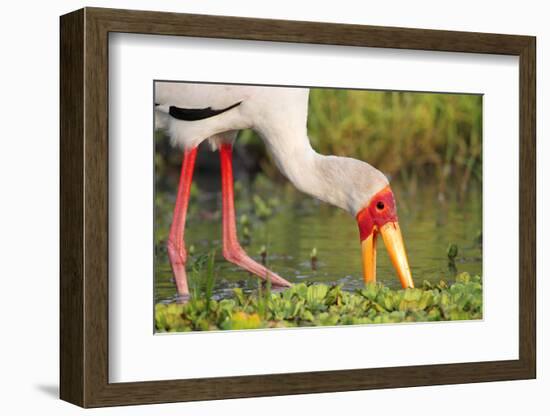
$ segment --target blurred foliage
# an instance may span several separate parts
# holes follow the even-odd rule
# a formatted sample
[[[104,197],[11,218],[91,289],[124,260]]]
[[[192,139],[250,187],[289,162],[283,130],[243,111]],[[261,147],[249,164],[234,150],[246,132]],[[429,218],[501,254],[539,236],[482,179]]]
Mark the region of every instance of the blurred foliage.
[[[198,330],[227,330],[244,329],[367,324],[482,319],[482,282],[480,277],[462,273],[456,277],[456,282],[450,286],[443,280],[437,286],[426,281],[422,288],[393,290],[379,283],[368,284],[362,289],[352,292],[344,291],[340,285],[330,286],[322,284],[309,285],[301,283],[279,292],[274,292],[268,287],[246,295],[240,288],[234,289],[232,298],[217,301],[207,298],[195,298],[186,303],[157,304],[155,308],[155,324],[157,332],[178,332]]]
[[[460,245],[460,257],[456,246],[444,251],[448,241],[459,241],[468,224],[481,224],[481,203],[473,200],[475,214],[466,213],[467,224],[447,215],[446,209],[419,209],[415,190],[434,188],[428,199],[434,202],[473,201],[466,189],[480,189],[482,174],[482,97],[478,95],[320,89],[311,89],[307,131],[313,147],[320,153],[355,157],[368,162],[395,180],[392,185],[399,194],[412,196],[400,198],[400,218],[417,236],[422,243],[411,246],[417,274],[438,281],[441,272],[426,272],[435,268],[432,260],[441,254],[448,258],[449,280],[456,275],[458,263],[464,269],[464,262],[479,264],[469,270],[473,275],[481,272],[481,262],[465,252],[464,244]],[[159,331],[340,324],[440,319],[475,319],[481,315],[481,309],[448,308],[437,301],[439,306],[408,311],[391,308],[380,310],[360,293],[345,291],[343,286],[299,285],[320,293],[326,291],[321,301],[313,301],[321,295],[311,293],[309,301],[301,296],[303,289],[290,289],[290,294],[278,293],[262,294],[235,294],[232,299],[212,300],[212,290],[216,296],[225,279],[238,279],[227,268],[217,280],[203,269],[213,267],[213,255],[205,257],[204,252],[216,248],[220,254],[219,227],[221,209],[218,156],[204,148],[198,157],[189,206],[187,227],[194,231],[187,234],[188,242],[195,243],[189,251],[191,260],[202,259],[205,265],[190,272],[191,301],[184,305],[157,305],[157,327]],[[266,260],[268,224],[272,218],[290,218],[287,213],[299,211],[302,219],[320,209],[310,198],[297,198],[293,186],[280,186],[276,182],[282,177],[270,159],[262,142],[252,130],[241,131],[234,153],[235,198],[239,224],[239,238],[248,251]],[[155,132],[155,283],[173,293],[170,268],[166,254],[166,244],[181,166],[181,151],[175,150],[162,132]],[[321,231],[312,228],[301,239],[308,242],[301,257],[294,251],[295,269],[327,267],[317,263],[317,247],[322,255],[320,261],[328,261],[325,240],[315,237]],[[285,307],[288,296],[295,302],[303,302],[304,307],[289,319]],[[342,291],[348,309],[338,309],[326,298]],[[393,299],[400,299],[405,293],[375,286]],[[450,287],[426,285],[425,290],[450,294]],[[481,246],[482,236],[480,231],[475,238],[476,248]],[[268,250],[282,258],[283,249],[276,251],[270,245]],[[451,236],[442,240],[442,226]],[[427,240],[428,231],[440,237]],[[347,264],[341,271],[344,276],[350,271]],[[325,227],[324,223],[314,223],[317,228]],[[239,296],[245,297],[244,303],[238,301]],[[338,319],[333,311],[343,314]],[[461,206],[461,212],[470,205]]]
[[[308,133],[313,146],[319,153],[354,157],[368,162],[390,176],[399,176],[405,183],[435,176],[442,191],[451,179],[463,193],[473,177],[481,182],[482,146],[482,95],[405,92],[373,91],[313,88],[310,93],[308,121]],[[241,133],[241,141],[257,146],[259,139],[252,130]],[[265,162],[261,165],[267,174],[276,175],[274,167]]]

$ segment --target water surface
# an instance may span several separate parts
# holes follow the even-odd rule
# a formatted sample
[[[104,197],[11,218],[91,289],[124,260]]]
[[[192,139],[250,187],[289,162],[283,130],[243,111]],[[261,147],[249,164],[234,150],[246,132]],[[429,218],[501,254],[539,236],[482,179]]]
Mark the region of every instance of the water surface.
[[[250,241],[244,248],[257,261],[261,261],[260,250],[263,245],[267,248],[266,262],[271,269],[291,282],[320,282],[328,284],[341,284],[347,291],[362,287],[361,256],[357,226],[354,218],[340,209],[332,207],[300,193],[289,185],[273,185],[265,181],[255,186],[248,187],[240,183],[237,189],[237,217],[245,214],[249,217]],[[458,271],[481,275],[482,271],[480,236],[482,225],[481,185],[474,182],[462,197],[451,189],[439,193],[437,185],[428,183],[418,186],[414,194],[403,184],[393,182],[392,187],[396,197],[398,213],[414,281],[418,287],[424,279],[436,283],[443,279],[452,281]],[[247,272],[224,260],[221,254],[221,199],[214,180],[199,176],[201,187],[194,190],[190,206],[186,230],[186,247],[194,246],[194,254],[189,261],[193,261],[198,256],[216,250],[216,280],[214,295],[218,298],[230,296],[233,287],[255,290],[258,280]],[[168,188],[163,190],[157,189],[155,205],[155,302],[174,301],[176,292],[165,248],[165,241],[171,219],[176,190]],[[377,280],[397,289],[400,285],[381,239],[378,240]],[[256,193],[267,203],[271,202],[272,215],[263,221],[255,216],[253,197]],[[459,250],[455,271],[448,266],[447,248],[450,243],[458,244]],[[315,266],[310,260],[313,247],[318,252]],[[242,225],[238,224],[240,240],[244,242]]]

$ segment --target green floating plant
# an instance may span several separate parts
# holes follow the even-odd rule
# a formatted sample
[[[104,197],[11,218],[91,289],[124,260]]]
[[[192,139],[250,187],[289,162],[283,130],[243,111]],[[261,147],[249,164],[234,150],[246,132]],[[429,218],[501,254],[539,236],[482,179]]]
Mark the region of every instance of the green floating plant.
[[[271,206],[258,195],[256,193],[253,197],[254,211],[255,215],[261,220],[265,220],[273,215],[273,210]]]
[[[480,276],[472,276],[467,273],[462,273],[456,276],[456,282],[449,286],[444,280],[437,284],[424,282],[421,288],[394,290],[379,283],[367,284],[364,288],[352,292],[346,291],[339,285],[331,286],[320,284],[311,285],[300,283],[282,291],[272,291],[270,285],[260,286],[256,292],[244,293],[241,288],[234,289],[232,298],[217,301],[205,296],[212,293],[207,286],[200,297],[183,304],[157,304],[155,308],[155,326],[157,332],[172,332],[269,328],[393,323],[482,319],[483,300],[482,293],[482,280]],[[214,275],[211,268],[206,275]]]

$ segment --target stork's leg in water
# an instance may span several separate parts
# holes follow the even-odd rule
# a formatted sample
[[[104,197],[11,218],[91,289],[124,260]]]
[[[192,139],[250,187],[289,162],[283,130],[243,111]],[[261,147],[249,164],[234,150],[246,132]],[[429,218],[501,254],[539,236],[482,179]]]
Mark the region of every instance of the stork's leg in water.
[[[182,297],[187,297],[189,293],[185,267],[187,258],[184,239],[185,224],[193,173],[197,152],[197,148],[184,151],[183,160],[174,211],[167,244],[168,255],[174,276],[178,295]]]
[[[292,285],[284,279],[250,258],[239,244],[237,236],[234,203],[232,160],[232,145],[228,144],[222,144],[220,148],[220,154],[222,181],[222,204],[223,226],[223,255],[229,261],[243,268],[265,280],[269,279],[274,286],[283,286],[288,287]]]

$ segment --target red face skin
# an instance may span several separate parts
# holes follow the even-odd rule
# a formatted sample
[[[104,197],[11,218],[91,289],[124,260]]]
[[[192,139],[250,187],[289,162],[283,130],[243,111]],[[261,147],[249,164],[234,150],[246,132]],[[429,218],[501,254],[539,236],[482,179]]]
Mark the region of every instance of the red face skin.
[[[397,217],[394,196],[389,185],[373,196],[368,206],[362,209],[356,216],[359,228],[360,236],[360,241],[365,240],[368,236],[372,234],[375,228],[380,229],[385,224],[389,222],[397,222],[398,218]]]

